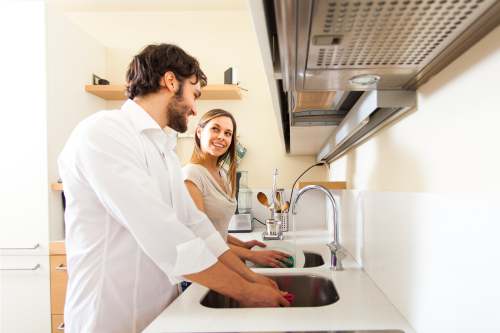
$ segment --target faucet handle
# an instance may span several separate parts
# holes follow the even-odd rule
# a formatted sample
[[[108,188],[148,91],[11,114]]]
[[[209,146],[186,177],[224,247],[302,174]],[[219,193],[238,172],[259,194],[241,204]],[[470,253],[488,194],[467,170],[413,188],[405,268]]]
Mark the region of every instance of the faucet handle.
[[[341,247],[336,243],[332,241],[333,242],[328,243],[327,245],[331,252],[337,252],[339,251]]]
[[[344,248],[339,244],[337,244],[333,241],[327,244],[328,248],[329,246],[330,251],[335,253],[341,258],[345,258],[346,256],[346,254]]]

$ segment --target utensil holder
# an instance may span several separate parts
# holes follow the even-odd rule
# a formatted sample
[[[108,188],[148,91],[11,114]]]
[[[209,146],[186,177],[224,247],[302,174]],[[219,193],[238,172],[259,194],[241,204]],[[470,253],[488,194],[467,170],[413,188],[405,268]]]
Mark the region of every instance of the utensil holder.
[[[288,220],[289,222],[288,213],[289,212],[285,212],[279,213],[275,212],[274,217],[274,219],[281,222],[281,224],[280,228],[282,232],[286,232],[289,231],[289,225]]]

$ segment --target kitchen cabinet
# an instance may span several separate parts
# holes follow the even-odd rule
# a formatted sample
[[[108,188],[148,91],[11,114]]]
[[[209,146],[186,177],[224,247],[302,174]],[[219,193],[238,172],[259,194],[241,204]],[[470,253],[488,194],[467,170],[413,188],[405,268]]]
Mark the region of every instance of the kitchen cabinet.
[[[50,245],[50,292],[51,314],[51,318],[52,332],[60,332],[64,331],[64,307],[66,294],[67,280],[66,259],[64,242],[52,242]]]
[[[48,202],[49,186],[48,182],[47,147],[46,40],[45,1],[0,1],[0,30],[8,33],[2,34],[1,41],[8,49],[0,54],[0,63],[7,64],[1,68],[3,80],[0,80],[0,91],[4,95],[0,125],[0,151],[2,151],[2,168],[0,174],[0,183],[2,187],[0,194],[0,332],[30,333],[37,332],[45,333],[50,332],[50,309],[48,244],[49,234]]]
[[[52,325],[52,333],[59,333],[64,332],[64,316],[62,315],[52,315],[51,321]]]
[[[37,332],[50,332],[50,313],[49,290],[49,263],[48,256],[9,256],[5,255],[0,257],[0,332],[30,333]]]
[[[0,181],[2,188],[0,195],[1,208],[0,213],[0,255],[48,255],[48,198],[47,159],[47,126],[45,52],[45,6],[43,1],[24,1],[0,3],[0,31],[15,31],[15,34],[3,34],[1,41],[13,52],[1,52],[0,63],[9,65],[2,68],[3,79],[0,83],[0,90],[5,98],[2,106],[3,110],[0,123],[0,151],[2,151],[2,170],[0,174]],[[29,89],[18,89],[27,83],[29,77]]]

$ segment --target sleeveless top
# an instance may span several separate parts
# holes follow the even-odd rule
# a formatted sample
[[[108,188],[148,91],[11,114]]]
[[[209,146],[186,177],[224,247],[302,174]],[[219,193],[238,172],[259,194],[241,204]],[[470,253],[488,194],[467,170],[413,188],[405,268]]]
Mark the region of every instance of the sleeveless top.
[[[236,209],[236,198],[231,198],[228,193],[231,190],[227,174],[223,169],[220,169],[221,176],[223,180],[225,188],[223,189],[206,168],[202,165],[189,163],[183,169],[184,180],[188,180],[195,184],[202,194],[206,214],[225,241],[228,233],[228,227],[230,220]]]

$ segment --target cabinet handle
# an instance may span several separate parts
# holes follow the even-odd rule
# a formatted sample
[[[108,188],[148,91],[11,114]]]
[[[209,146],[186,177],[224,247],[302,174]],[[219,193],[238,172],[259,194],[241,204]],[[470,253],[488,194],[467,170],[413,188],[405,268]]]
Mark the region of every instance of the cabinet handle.
[[[62,323],[61,323],[57,326],[57,330],[64,331],[65,325],[63,321]]]
[[[31,271],[38,270],[40,268],[40,264],[36,264],[34,267],[28,268],[0,268],[0,271]]]
[[[0,248],[0,250],[32,250],[36,249],[40,246],[38,243],[33,246],[34,247],[18,247],[20,248],[12,247],[4,247]]]
[[[66,271],[67,269],[67,267],[63,264],[58,265],[55,269],[55,270],[62,271]]]

